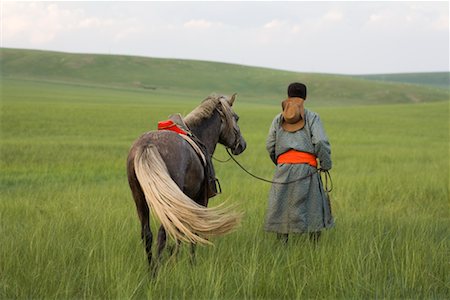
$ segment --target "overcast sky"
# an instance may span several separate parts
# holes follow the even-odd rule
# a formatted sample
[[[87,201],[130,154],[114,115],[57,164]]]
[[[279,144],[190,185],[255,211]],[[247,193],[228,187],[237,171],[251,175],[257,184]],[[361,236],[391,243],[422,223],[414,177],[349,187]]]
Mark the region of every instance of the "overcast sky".
[[[155,57],[193,59],[224,62],[304,72],[357,74],[441,71],[449,71],[449,2],[342,2],[338,1],[326,2],[258,2],[254,1],[244,2],[229,1],[225,2],[116,2],[112,1],[92,2],[23,2],[1,1],[1,46],[11,48],[27,48],[82,53],[122,54]]]

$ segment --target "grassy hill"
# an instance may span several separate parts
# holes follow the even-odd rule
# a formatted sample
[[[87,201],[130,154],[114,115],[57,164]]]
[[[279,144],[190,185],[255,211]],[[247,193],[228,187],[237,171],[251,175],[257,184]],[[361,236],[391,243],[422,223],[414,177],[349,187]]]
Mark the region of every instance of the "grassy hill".
[[[148,93],[166,93],[201,96],[202,97],[213,92],[228,94],[237,92],[240,98],[248,102],[271,103],[279,101],[285,95],[288,82],[299,81],[306,83],[309,88],[309,98],[316,105],[349,105],[424,102],[449,100],[449,91],[432,86],[420,86],[404,83],[384,82],[346,76],[310,73],[300,73],[230,64],[190,60],[164,59],[131,56],[109,55],[79,54],[2,48],[0,52],[2,79],[15,79],[52,82],[144,91]]]
[[[420,85],[424,85],[448,89],[450,88],[450,72],[435,72],[433,73],[410,73],[388,74],[364,75],[356,76],[359,78],[378,81],[407,83]]]

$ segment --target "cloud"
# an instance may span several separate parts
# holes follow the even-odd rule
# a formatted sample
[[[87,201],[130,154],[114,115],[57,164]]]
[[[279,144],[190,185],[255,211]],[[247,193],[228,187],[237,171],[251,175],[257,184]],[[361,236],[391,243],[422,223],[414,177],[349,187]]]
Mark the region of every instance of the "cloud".
[[[143,29],[139,26],[130,26],[119,30],[114,36],[113,38],[115,42],[119,42],[129,38],[132,37],[138,36],[139,34],[143,33]]]
[[[442,10],[437,9],[433,6],[427,5],[421,5],[415,4],[408,7],[398,7],[387,9],[381,7],[377,10],[371,13],[366,21],[363,25],[363,28],[366,29],[383,32],[390,32],[394,29],[398,32],[403,32],[407,31],[412,32],[416,32],[420,31],[423,32],[431,30],[444,31],[449,31],[449,19],[448,14],[442,13]]]
[[[183,26],[184,28],[193,29],[209,29],[215,27],[222,27],[223,25],[222,23],[218,22],[213,22],[202,19],[193,19],[184,23]]]
[[[276,19],[273,20],[263,25],[263,28],[266,29],[281,29],[286,26],[288,25],[288,23],[287,21],[283,21]]]
[[[77,27],[78,28],[93,29],[109,27],[113,26],[114,22],[110,19],[103,19],[96,17],[86,17],[88,18],[83,18],[78,22]]]
[[[28,29],[30,25],[28,20],[25,17],[13,15],[8,17],[4,17],[2,21],[4,25],[3,24],[3,29],[2,34],[6,37],[10,37],[20,33],[20,32],[24,32]]]
[[[23,2],[5,2],[3,5],[3,19],[2,44],[9,44],[19,40],[22,47],[41,47],[58,39],[73,33],[80,33],[77,35],[82,36],[84,32],[94,33],[95,32],[103,34],[107,33],[112,40],[117,41],[122,40],[128,36],[136,34],[142,31],[136,20],[132,18],[118,18],[95,16],[88,15],[85,10],[77,8],[63,8],[58,4],[42,2],[35,3]]]
[[[321,21],[322,23],[327,22],[327,23],[329,22],[333,23],[334,22],[338,22],[342,21],[344,16],[342,12],[338,10],[331,10],[326,13],[326,14],[322,16]]]
[[[302,21],[297,21],[293,22],[287,18],[286,20],[274,19],[269,22],[265,23],[262,28],[266,30],[283,30],[289,33],[300,33],[302,29],[307,29],[311,31],[322,30],[328,29],[330,25],[335,25],[340,22],[344,19],[344,14],[339,10],[331,9],[333,10],[329,10],[321,16],[316,18],[308,18]]]
[[[264,23],[262,26],[257,29],[256,35],[257,37],[256,42],[264,46],[273,45],[292,46],[296,44],[298,40],[307,37],[314,39],[314,37],[320,34],[324,34],[329,31],[336,29],[338,24],[344,20],[344,15],[340,10],[334,9],[329,9],[322,14],[315,17],[312,17],[296,19],[288,18],[284,19],[276,18]]]
[[[431,27],[433,30],[442,31],[448,31],[449,29],[449,17],[448,15],[446,16],[442,16],[437,19],[431,23]]]
[[[63,31],[69,29],[76,27],[82,15],[81,10],[75,10],[71,11],[66,9],[60,9],[57,4],[18,2],[5,2],[3,5],[3,38],[5,42],[10,39],[14,39],[18,35],[25,38],[32,46],[43,44],[52,40]]]

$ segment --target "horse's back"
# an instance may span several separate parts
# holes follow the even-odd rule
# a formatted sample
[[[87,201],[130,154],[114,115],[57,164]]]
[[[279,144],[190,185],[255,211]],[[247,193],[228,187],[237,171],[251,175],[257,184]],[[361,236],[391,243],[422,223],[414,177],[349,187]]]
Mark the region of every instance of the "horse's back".
[[[194,197],[196,192],[200,187],[204,177],[203,167],[199,158],[190,145],[181,137],[177,133],[170,131],[164,130],[162,131],[150,131],[145,133],[136,140],[130,150],[128,158],[128,176],[133,175],[134,171],[133,161],[137,151],[143,147],[146,147],[152,145],[156,147],[164,162],[171,177],[184,192],[189,196]],[[195,182],[192,182],[191,177],[195,177]]]

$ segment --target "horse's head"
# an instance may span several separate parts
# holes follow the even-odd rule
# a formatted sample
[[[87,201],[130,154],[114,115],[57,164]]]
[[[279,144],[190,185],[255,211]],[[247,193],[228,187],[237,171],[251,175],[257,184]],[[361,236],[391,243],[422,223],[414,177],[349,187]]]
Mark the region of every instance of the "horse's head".
[[[222,120],[219,139],[219,143],[232,150],[230,151],[235,155],[242,153],[246,148],[246,140],[242,137],[238,123],[239,118],[237,114],[233,111],[232,106],[236,98],[236,94],[233,94],[231,97],[221,96],[219,104],[217,108]]]

